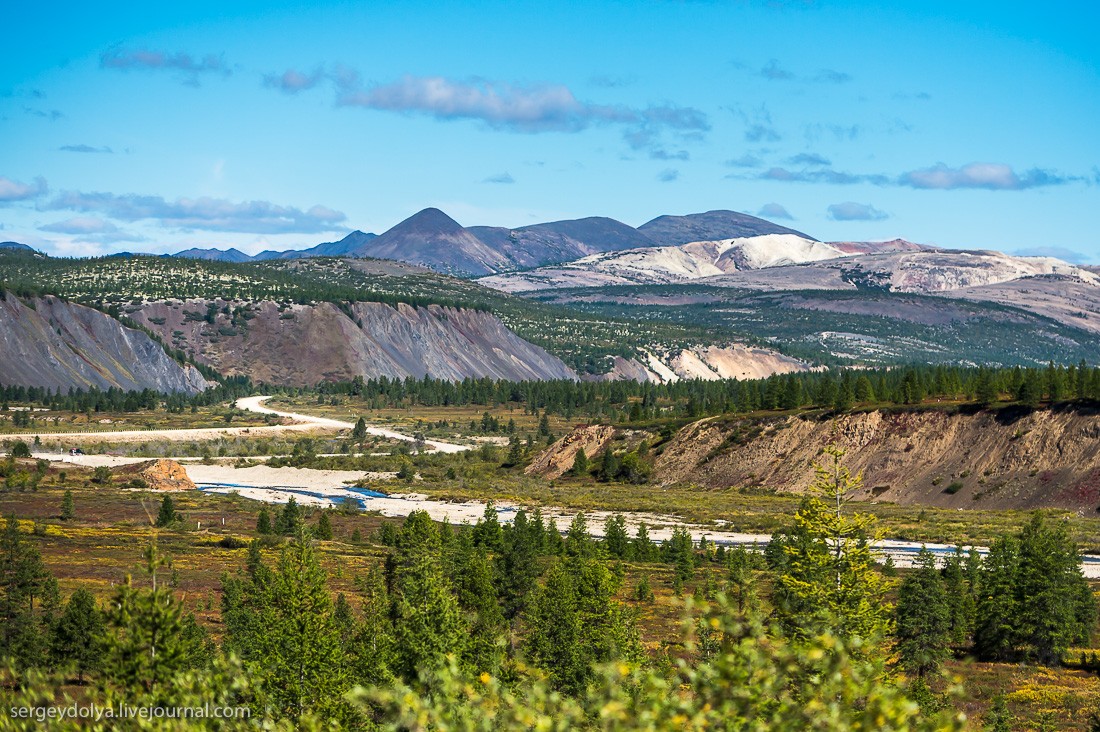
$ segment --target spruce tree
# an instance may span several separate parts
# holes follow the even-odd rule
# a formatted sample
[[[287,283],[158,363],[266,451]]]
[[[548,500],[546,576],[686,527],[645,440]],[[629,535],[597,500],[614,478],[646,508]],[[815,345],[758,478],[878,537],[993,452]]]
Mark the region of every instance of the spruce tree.
[[[654,602],[654,594],[650,585],[648,575],[643,575],[639,581],[635,591],[635,599],[640,602]]]
[[[608,482],[613,480],[618,476],[620,467],[620,459],[615,456],[610,444],[603,451],[599,473],[599,478],[601,481]]]
[[[61,512],[61,519],[64,521],[69,521],[75,519],[75,508],[72,490],[66,490],[63,495],[63,498]]]
[[[104,618],[96,603],[95,598],[85,588],[78,588],[70,597],[56,623],[51,638],[51,653],[56,664],[63,666],[72,666],[77,672],[78,680],[82,683],[87,673],[98,668],[101,661],[102,638],[105,628]]]
[[[10,658],[21,667],[41,665],[46,651],[47,623],[46,611],[52,609],[56,592],[56,581],[46,568],[36,547],[25,539],[15,516],[7,518],[4,530],[0,536],[0,657]]]
[[[754,603],[755,596],[753,590],[752,561],[747,550],[743,547],[738,546],[728,552],[727,561],[729,588],[730,595],[736,603],[736,609],[739,614],[744,614]]]
[[[504,467],[515,467],[519,466],[523,463],[524,453],[522,444],[517,436],[513,435],[510,439],[509,444],[509,450],[505,458]]]
[[[621,514],[614,514],[605,520],[604,535],[604,544],[607,551],[612,557],[621,558],[628,558],[631,547],[626,528],[625,517]]]
[[[668,543],[669,556],[667,560],[675,566],[675,577],[678,583],[682,584],[690,580],[694,576],[695,558],[693,544],[690,534],[686,528],[678,527],[673,530],[673,534]]]
[[[648,534],[648,529],[644,521],[639,523],[636,535],[632,540],[632,554],[637,561],[647,562],[653,560],[655,548]]]
[[[1019,609],[1016,591],[1019,560],[1019,543],[1014,537],[1002,537],[993,543],[985,559],[981,582],[981,600],[978,607],[974,638],[974,647],[979,657],[988,660],[1006,660],[1011,658],[1020,642],[1018,623]]]
[[[833,445],[824,449],[826,461],[814,465],[815,479],[795,516],[795,526],[784,548],[786,565],[777,579],[776,612],[782,627],[789,633],[800,637],[824,628],[845,639],[861,638],[867,649],[888,630],[892,608],[884,600],[884,580],[875,569],[875,555],[871,547],[880,537],[874,528],[874,517],[866,514],[848,515],[843,511],[849,495],[862,487],[862,476],[852,474],[842,461],[844,452]]]
[[[449,653],[461,658],[467,639],[467,627],[449,579],[442,571],[441,550],[437,529],[424,511],[410,513],[398,535],[397,550],[391,559],[388,583],[392,588],[390,616],[393,623],[394,652],[393,671],[408,683],[416,683],[420,670],[429,670],[439,668]]]
[[[967,578],[966,555],[963,554],[962,547],[956,547],[955,552],[946,559],[942,571],[942,579],[945,591],[950,621],[951,644],[957,647],[965,647],[969,645],[973,635],[976,610],[975,589],[970,586],[971,582]]]
[[[533,662],[545,671],[556,688],[574,692],[582,689],[590,673],[589,660],[582,647],[582,621],[577,594],[571,575],[560,561],[548,571],[544,584],[535,592],[529,604],[526,616],[528,634],[525,643],[526,652]]]
[[[1029,646],[1033,656],[1041,663],[1050,664],[1059,662],[1064,651],[1073,643],[1086,641],[1091,634],[1095,621],[1095,604],[1081,572],[1079,554],[1063,523],[1047,523],[1041,513],[1036,513],[1021,532],[1019,542],[1019,559],[1016,593],[1018,600],[1018,623],[1020,640]]]
[[[383,573],[376,567],[371,568],[362,585],[362,616],[349,650],[354,682],[365,685],[387,683],[392,681],[395,656],[393,627],[390,615],[390,599]]]
[[[896,611],[895,633],[897,640],[897,650],[902,666],[921,678],[936,671],[948,656],[951,639],[951,616],[947,598],[933,554],[923,547],[917,558],[915,568],[906,576],[899,589]]]
[[[498,551],[501,546],[503,533],[495,503],[491,499],[486,504],[482,517],[473,528],[473,535],[474,543],[491,551]]]
[[[335,618],[333,602],[326,586],[326,574],[320,565],[311,541],[304,531],[283,547],[278,567],[256,601],[261,632],[253,638],[253,666],[279,717],[300,720],[307,712],[323,716],[338,714],[341,704],[340,697],[350,686],[346,675],[340,630]]]
[[[874,388],[869,378],[862,373],[855,381],[854,392],[854,397],[856,402],[865,404],[876,401],[876,397]]]
[[[270,513],[266,507],[260,510],[257,519],[256,532],[262,536],[272,535],[273,529],[270,516]]]
[[[365,420],[361,415],[356,422],[351,434],[351,439],[356,442],[361,442],[367,437],[367,428]]]
[[[571,471],[574,476],[581,477],[587,475],[589,468],[589,462],[588,457],[582,446],[577,451],[574,456],[574,459]]]
[[[521,509],[514,518],[513,522],[504,532],[501,551],[495,556],[497,585],[505,617],[509,620],[515,619],[525,606],[530,593],[535,584],[539,570],[536,558],[541,549],[543,531],[540,517],[538,522],[528,520],[525,512]]]
[[[556,564],[548,571],[545,583],[533,594],[526,617],[528,630],[526,650],[533,662],[547,672],[554,686],[564,691],[575,693],[581,691],[594,675],[594,665],[619,660],[638,662],[643,657],[633,615],[613,598],[619,586],[618,580],[603,563],[584,556],[569,556]]]
[[[317,526],[315,530],[315,535],[317,539],[330,542],[333,538],[333,530],[328,510],[322,510],[319,517]]]
[[[102,671],[115,688],[167,703],[166,695],[178,674],[193,667],[202,651],[194,636],[184,633],[185,618],[181,607],[166,583],[158,579],[158,572],[166,563],[153,542],[144,551],[144,568],[150,585],[146,588],[135,586],[130,574],[118,589],[108,607],[106,640]]]
[[[492,565],[484,551],[467,539],[465,531],[461,536],[455,562],[455,578],[456,592],[459,603],[470,619],[468,641],[465,646],[463,659],[472,671],[497,674],[502,663],[504,646],[503,639],[506,623],[497,595],[497,587]]]
[[[173,501],[170,495],[166,495],[162,500],[158,514],[155,523],[156,527],[169,527],[179,519]]]
[[[276,533],[286,536],[296,536],[300,531],[303,525],[303,518],[301,510],[294,496],[290,496],[289,500],[284,506],[276,521],[275,527]]]
[[[565,541],[565,548],[567,553],[572,556],[582,556],[587,557],[592,555],[594,551],[594,546],[587,527],[587,518],[583,512],[579,512],[573,518],[569,527]]]

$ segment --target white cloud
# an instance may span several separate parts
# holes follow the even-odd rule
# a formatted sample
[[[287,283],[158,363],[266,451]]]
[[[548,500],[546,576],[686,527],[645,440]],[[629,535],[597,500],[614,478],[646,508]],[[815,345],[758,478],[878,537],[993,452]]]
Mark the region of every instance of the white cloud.
[[[46,193],[48,189],[45,179],[41,177],[36,177],[33,182],[29,184],[0,176],[0,206],[5,203],[29,200],[36,198]]]
[[[928,168],[903,173],[898,184],[915,188],[947,190],[964,188],[994,190],[1018,190],[1066,183],[1075,179],[1052,172],[1034,168],[1021,174],[1015,172],[1011,166],[999,163],[974,162],[957,168],[952,168],[942,163]]]
[[[849,201],[830,205],[827,210],[829,218],[836,221],[879,221],[888,218],[888,214],[875,208],[869,204],[863,204]]]
[[[346,216],[341,212],[319,205],[303,210],[295,207],[278,205],[265,201],[236,202],[208,197],[184,198],[168,201],[159,196],[128,194],[120,195],[101,192],[88,193],[68,191],[60,194],[43,207],[47,210],[69,210],[84,213],[94,213],[124,221],[154,220],[163,226],[187,230],[200,230],[265,234],[292,233],[316,233],[342,230]]]

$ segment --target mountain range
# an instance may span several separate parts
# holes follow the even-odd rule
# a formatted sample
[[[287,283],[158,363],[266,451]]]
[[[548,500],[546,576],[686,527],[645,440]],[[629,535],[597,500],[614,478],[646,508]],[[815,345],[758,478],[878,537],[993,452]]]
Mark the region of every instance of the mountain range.
[[[755,236],[766,234],[787,234],[809,239],[807,235],[756,217],[732,211],[720,210],[682,216],[660,216],[636,228],[607,217],[594,217],[537,224],[513,229],[489,226],[464,227],[438,208],[425,208],[380,235],[355,230],[339,241],[322,243],[306,249],[282,251],[266,250],[252,257],[236,249],[192,248],[170,256],[237,263],[326,256],[395,259],[427,267],[436,271],[459,276],[482,276],[564,262],[599,253],[640,248],[680,245],[699,240]]]
[[[238,250],[193,249],[170,256],[131,254],[95,259],[50,258],[16,242],[0,244],[0,286],[27,307],[0,310],[0,343],[28,363],[18,381],[36,385],[138,385],[171,390],[202,388],[166,364],[147,374],[116,367],[148,344],[125,329],[134,324],[164,343],[173,359],[185,358],[228,375],[293,386],[365,376],[464,378],[581,378],[649,380],[750,378],[833,365],[932,363],[1019,365],[1100,360],[1100,268],[985,250],[951,250],[905,241],[824,241],[732,210],[656,218],[637,228],[601,216],[514,228],[463,226],[440,210],[429,207],[379,235],[357,232],[306,249],[249,256]],[[57,313],[31,328],[37,304],[28,299],[50,294],[99,310],[107,322],[82,311]],[[102,333],[85,343],[69,322],[95,322]],[[52,329],[57,344],[39,336]]]

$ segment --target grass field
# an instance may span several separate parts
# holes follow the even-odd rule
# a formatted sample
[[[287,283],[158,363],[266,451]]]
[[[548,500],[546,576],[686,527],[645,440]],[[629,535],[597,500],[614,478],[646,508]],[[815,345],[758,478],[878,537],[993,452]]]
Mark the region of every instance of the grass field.
[[[32,422],[27,426],[15,426],[13,419],[18,412],[12,411],[0,411],[0,440],[10,435],[24,435],[47,434],[53,432],[111,432],[123,430],[151,430],[238,427],[278,424],[280,420],[266,415],[239,410],[227,405],[198,407],[193,414],[189,409],[175,414],[162,409],[121,413],[56,411],[36,409],[27,412]]]

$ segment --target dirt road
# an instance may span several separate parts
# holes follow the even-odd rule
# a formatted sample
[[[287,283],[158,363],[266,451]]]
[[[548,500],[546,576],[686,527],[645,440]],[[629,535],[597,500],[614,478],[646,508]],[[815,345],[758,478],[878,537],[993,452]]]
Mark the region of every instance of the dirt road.
[[[277,415],[300,422],[305,422],[318,427],[342,429],[354,429],[354,424],[347,422],[297,413],[274,410],[262,404],[272,397],[266,396],[254,396],[238,399],[236,405],[238,409],[265,414]],[[444,453],[458,453],[472,448],[468,446],[434,440],[424,440],[424,445],[434,451]],[[373,435],[404,441],[412,442],[416,441],[414,437],[380,427],[368,426],[367,433]]]
[[[89,440],[111,442],[146,442],[162,440],[177,441],[211,440],[226,437],[269,437],[298,432],[329,432],[354,429],[354,423],[303,414],[280,411],[262,406],[271,396],[255,396],[238,399],[235,406],[241,410],[280,416],[292,420],[292,424],[242,427],[128,430],[110,431],[58,432],[45,432],[37,434],[42,440],[84,442]],[[468,446],[433,440],[424,440],[425,449],[445,453],[458,453],[472,448]],[[415,437],[379,427],[367,426],[368,434],[409,442],[416,442]],[[28,440],[34,440],[36,433],[24,433],[10,437]]]

